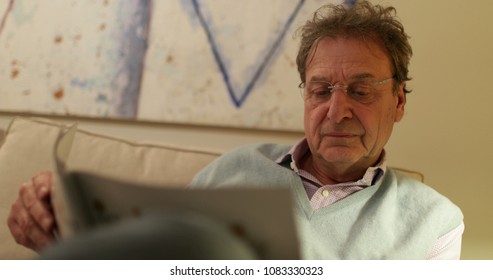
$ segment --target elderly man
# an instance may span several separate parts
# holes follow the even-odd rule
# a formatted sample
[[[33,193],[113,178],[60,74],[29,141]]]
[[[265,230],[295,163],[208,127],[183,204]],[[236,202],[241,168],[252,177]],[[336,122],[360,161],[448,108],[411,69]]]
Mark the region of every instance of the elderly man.
[[[292,147],[269,144],[242,147],[225,154],[200,172],[191,183],[190,188],[246,187],[278,187],[292,189],[302,255],[305,259],[456,259],[460,257],[461,239],[464,228],[462,213],[458,207],[426,185],[406,177],[386,166],[385,146],[392,132],[394,123],[402,119],[406,102],[408,74],[408,66],[412,51],[402,25],[395,17],[395,10],[390,7],[375,6],[366,1],[358,1],[355,7],[349,8],[342,5],[327,5],[316,11],[315,16],[300,29],[301,41],[297,62],[301,82],[300,86],[304,100],[304,124],[306,137]],[[49,199],[51,187],[50,174],[43,173],[24,185],[19,198],[14,204],[9,219],[9,226],[17,242],[34,249],[40,249],[51,242],[54,220],[50,210]]]
[[[259,187],[283,187],[291,189],[295,197],[295,204],[302,249],[303,258],[347,259],[459,259],[464,218],[459,208],[427,186],[403,176],[387,166],[384,148],[391,134],[394,123],[402,119],[406,102],[409,61],[412,51],[402,26],[394,17],[395,9],[375,6],[365,1],[359,1],[353,9],[330,5],[321,8],[301,29],[301,43],[297,60],[304,100],[304,124],[306,137],[292,147],[273,145],[257,145],[240,148],[225,155],[199,173],[193,182],[192,187],[203,188],[246,186]]]

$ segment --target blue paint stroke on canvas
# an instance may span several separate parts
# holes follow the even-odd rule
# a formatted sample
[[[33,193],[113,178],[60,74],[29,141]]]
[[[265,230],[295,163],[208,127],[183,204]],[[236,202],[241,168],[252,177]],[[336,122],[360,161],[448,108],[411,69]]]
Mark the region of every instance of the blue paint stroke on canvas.
[[[213,55],[222,76],[227,89],[233,103],[238,108],[240,108],[251,92],[253,88],[267,67],[277,50],[280,46],[288,30],[296,16],[299,12],[305,1],[303,0],[299,0],[291,13],[287,15],[287,18],[279,34],[274,39],[273,43],[268,43],[266,47],[266,54],[257,59],[258,64],[253,66],[253,72],[251,76],[244,79],[241,83],[244,83],[244,87],[239,87],[234,85],[226,64],[226,58],[224,53],[222,53],[218,44],[214,33],[209,23],[206,19],[201,8],[201,5],[198,0],[192,0],[192,4],[197,17],[206,35]]]
[[[0,36],[2,35],[6,20],[7,20],[7,18],[11,12],[14,4],[14,0],[9,0],[8,6],[7,7],[3,14],[2,18],[0,20]]]
[[[120,41],[119,47],[112,55],[113,60],[115,61],[117,70],[114,78],[113,77],[111,86],[115,93],[116,98],[112,101],[112,105],[116,111],[118,116],[125,118],[135,118],[137,115],[137,111],[140,92],[144,60],[148,45],[148,33],[151,11],[151,0],[139,0],[135,1],[121,1],[119,7],[119,18],[124,19],[120,22],[121,28],[121,33],[117,35]]]
[[[133,0],[131,1],[119,1],[117,7],[117,18],[116,27],[111,33],[108,41],[103,42],[105,46],[103,53],[108,65],[112,70],[108,71],[108,75],[101,73],[95,73],[90,77],[75,77],[71,78],[70,85],[86,91],[104,90],[99,92],[95,102],[103,100],[111,106],[112,115],[121,118],[133,119],[137,117],[137,110],[141,92],[141,83],[143,72],[143,65],[148,46],[148,33],[151,10],[151,0]]]

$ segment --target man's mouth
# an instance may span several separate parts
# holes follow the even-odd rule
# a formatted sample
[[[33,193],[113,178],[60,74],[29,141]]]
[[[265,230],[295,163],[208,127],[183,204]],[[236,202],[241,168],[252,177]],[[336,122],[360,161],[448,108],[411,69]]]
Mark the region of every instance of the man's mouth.
[[[328,137],[339,138],[349,138],[356,137],[357,135],[352,133],[338,132],[330,132],[332,133],[327,133],[324,135]]]

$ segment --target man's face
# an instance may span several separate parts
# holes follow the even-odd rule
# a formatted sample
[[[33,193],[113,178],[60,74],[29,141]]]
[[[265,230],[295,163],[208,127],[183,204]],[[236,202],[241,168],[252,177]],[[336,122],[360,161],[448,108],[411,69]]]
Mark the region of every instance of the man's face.
[[[400,85],[397,93],[393,92],[394,80],[385,80],[393,76],[390,59],[382,47],[376,42],[341,37],[339,38],[325,38],[321,39],[307,62],[305,93],[305,103],[304,120],[305,132],[313,158],[313,163],[316,167],[324,169],[337,167],[335,170],[364,169],[375,164],[391,134],[394,122],[400,121],[404,113],[405,97],[403,90],[404,83]],[[372,98],[361,99],[356,88],[349,87],[346,94],[345,89],[337,86],[351,85],[358,85],[360,81],[364,83],[373,85]],[[307,91],[314,93],[313,89],[329,83],[336,86],[335,90],[331,94],[320,93],[329,97],[318,98],[316,103]]]

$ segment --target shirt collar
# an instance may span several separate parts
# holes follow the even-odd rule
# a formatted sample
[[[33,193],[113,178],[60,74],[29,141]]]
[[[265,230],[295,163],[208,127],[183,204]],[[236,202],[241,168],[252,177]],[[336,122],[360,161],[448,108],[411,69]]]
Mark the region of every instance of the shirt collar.
[[[299,163],[305,154],[310,152],[306,138],[302,138],[301,140],[291,147],[291,149],[285,154],[278,158],[275,162],[281,164],[289,162],[291,169],[299,175]],[[383,150],[379,160],[375,166],[369,167],[361,179],[357,180],[356,182],[352,182],[352,184],[365,185],[369,186],[375,184],[385,174],[387,167],[387,163],[386,154],[385,150]],[[347,184],[346,182],[341,184]]]

